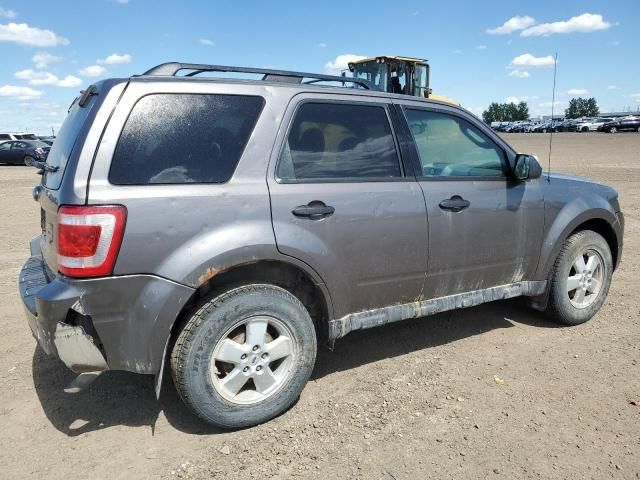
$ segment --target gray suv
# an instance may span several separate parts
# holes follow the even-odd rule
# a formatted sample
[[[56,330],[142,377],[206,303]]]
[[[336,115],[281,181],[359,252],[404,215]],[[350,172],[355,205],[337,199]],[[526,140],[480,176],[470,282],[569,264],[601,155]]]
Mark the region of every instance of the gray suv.
[[[330,345],[351,331],[517,296],[528,296],[530,305],[563,324],[573,325],[588,321],[602,306],[621,256],[624,221],[614,189],[571,176],[544,174],[535,157],[518,153],[468,111],[446,103],[377,91],[365,80],[285,71],[170,63],[131,78],[105,80],[89,87],[73,104],[50,153],[43,178],[32,194],[41,206],[41,234],[31,242],[31,256],[20,273],[19,285],[29,325],[41,348],[80,374],[66,390],[79,391],[104,370],[119,370],[156,375],[157,394],[166,368],[184,402],[205,421],[228,429],[265,422],[295,402],[313,370],[318,342]],[[220,78],[219,72],[253,75],[258,79]]]

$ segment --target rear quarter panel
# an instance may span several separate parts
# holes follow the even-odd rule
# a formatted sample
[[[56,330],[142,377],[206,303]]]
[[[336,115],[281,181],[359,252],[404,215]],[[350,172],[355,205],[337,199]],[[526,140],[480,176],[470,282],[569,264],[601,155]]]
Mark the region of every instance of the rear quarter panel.
[[[279,122],[280,104],[289,98],[280,98],[281,93],[268,87],[240,84],[232,86],[211,82],[150,81],[140,80],[131,82],[112,117],[99,146],[91,176],[88,199],[90,203],[112,203],[125,205],[127,209],[127,221],[124,238],[114,271],[116,275],[147,273],[160,276],[195,288],[219,272],[234,265],[262,259],[272,259],[278,256],[273,233],[266,176],[267,162]],[[113,152],[129,113],[137,101],[144,96],[155,93],[245,94],[263,96],[265,105],[232,178],[225,184],[198,184],[122,186],[109,184],[108,174]]]

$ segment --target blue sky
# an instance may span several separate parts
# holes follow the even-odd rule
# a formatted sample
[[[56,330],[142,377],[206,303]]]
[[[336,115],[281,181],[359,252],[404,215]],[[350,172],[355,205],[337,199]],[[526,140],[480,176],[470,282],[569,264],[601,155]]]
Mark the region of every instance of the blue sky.
[[[42,0],[0,0],[0,131],[25,130],[45,133],[61,124],[69,104],[80,89],[103,77],[124,77],[142,72],[159,62],[176,61],[270,67],[319,72],[338,68],[345,55],[394,54],[429,58],[433,91],[455,98],[477,115],[493,101],[526,99],[533,115],[550,114],[553,67],[549,57],[558,52],[557,109],[562,110],[572,96],[595,96],[603,112],[640,106],[640,65],[638,61],[638,26],[640,22],[640,2],[633,0],[615,2],[542,0],[534,2],[499,1],[339,2],[248,1],[242,2],[138,0],[66,0],[60,3]]]

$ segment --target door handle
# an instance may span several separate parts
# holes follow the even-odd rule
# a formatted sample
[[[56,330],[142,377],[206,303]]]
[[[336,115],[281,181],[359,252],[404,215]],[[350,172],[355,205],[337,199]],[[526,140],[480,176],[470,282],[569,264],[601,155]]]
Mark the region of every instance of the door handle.
[[[448,199],[444,199],[439,203],[439,207],[444,210],[455,212],[459,212],[465,209],[470,206],[470,202],[464,199],[460,195],[455,195]]]
[[[309,218],[313,220],[324,218],[331,215],[335,212],[335,208],[331,206],[327,206],[324,202],[318,201],[313,201],[305,205],[301,205],[297,207],[292,210],[293,215],[300,217],[304,217]]]

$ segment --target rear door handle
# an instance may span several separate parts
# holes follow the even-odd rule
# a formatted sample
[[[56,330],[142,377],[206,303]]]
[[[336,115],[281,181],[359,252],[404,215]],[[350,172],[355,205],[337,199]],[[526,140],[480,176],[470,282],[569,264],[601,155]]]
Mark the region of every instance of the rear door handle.
[[[459,212],[465,209],[470,206],[470,202],[464,199],[460,195],[455,195],[448,199],[444,199],[439,203],[439,207],[444,210],[455,212]]]
[[[312,219],[312,220],[324,218],[331,215],[335,212],[335,208],[327,205],[323,202],[319,201],[312,201],[306,205],[302,205],[297,207],[292,210],[293,215],[300,217],[304,217]]]

